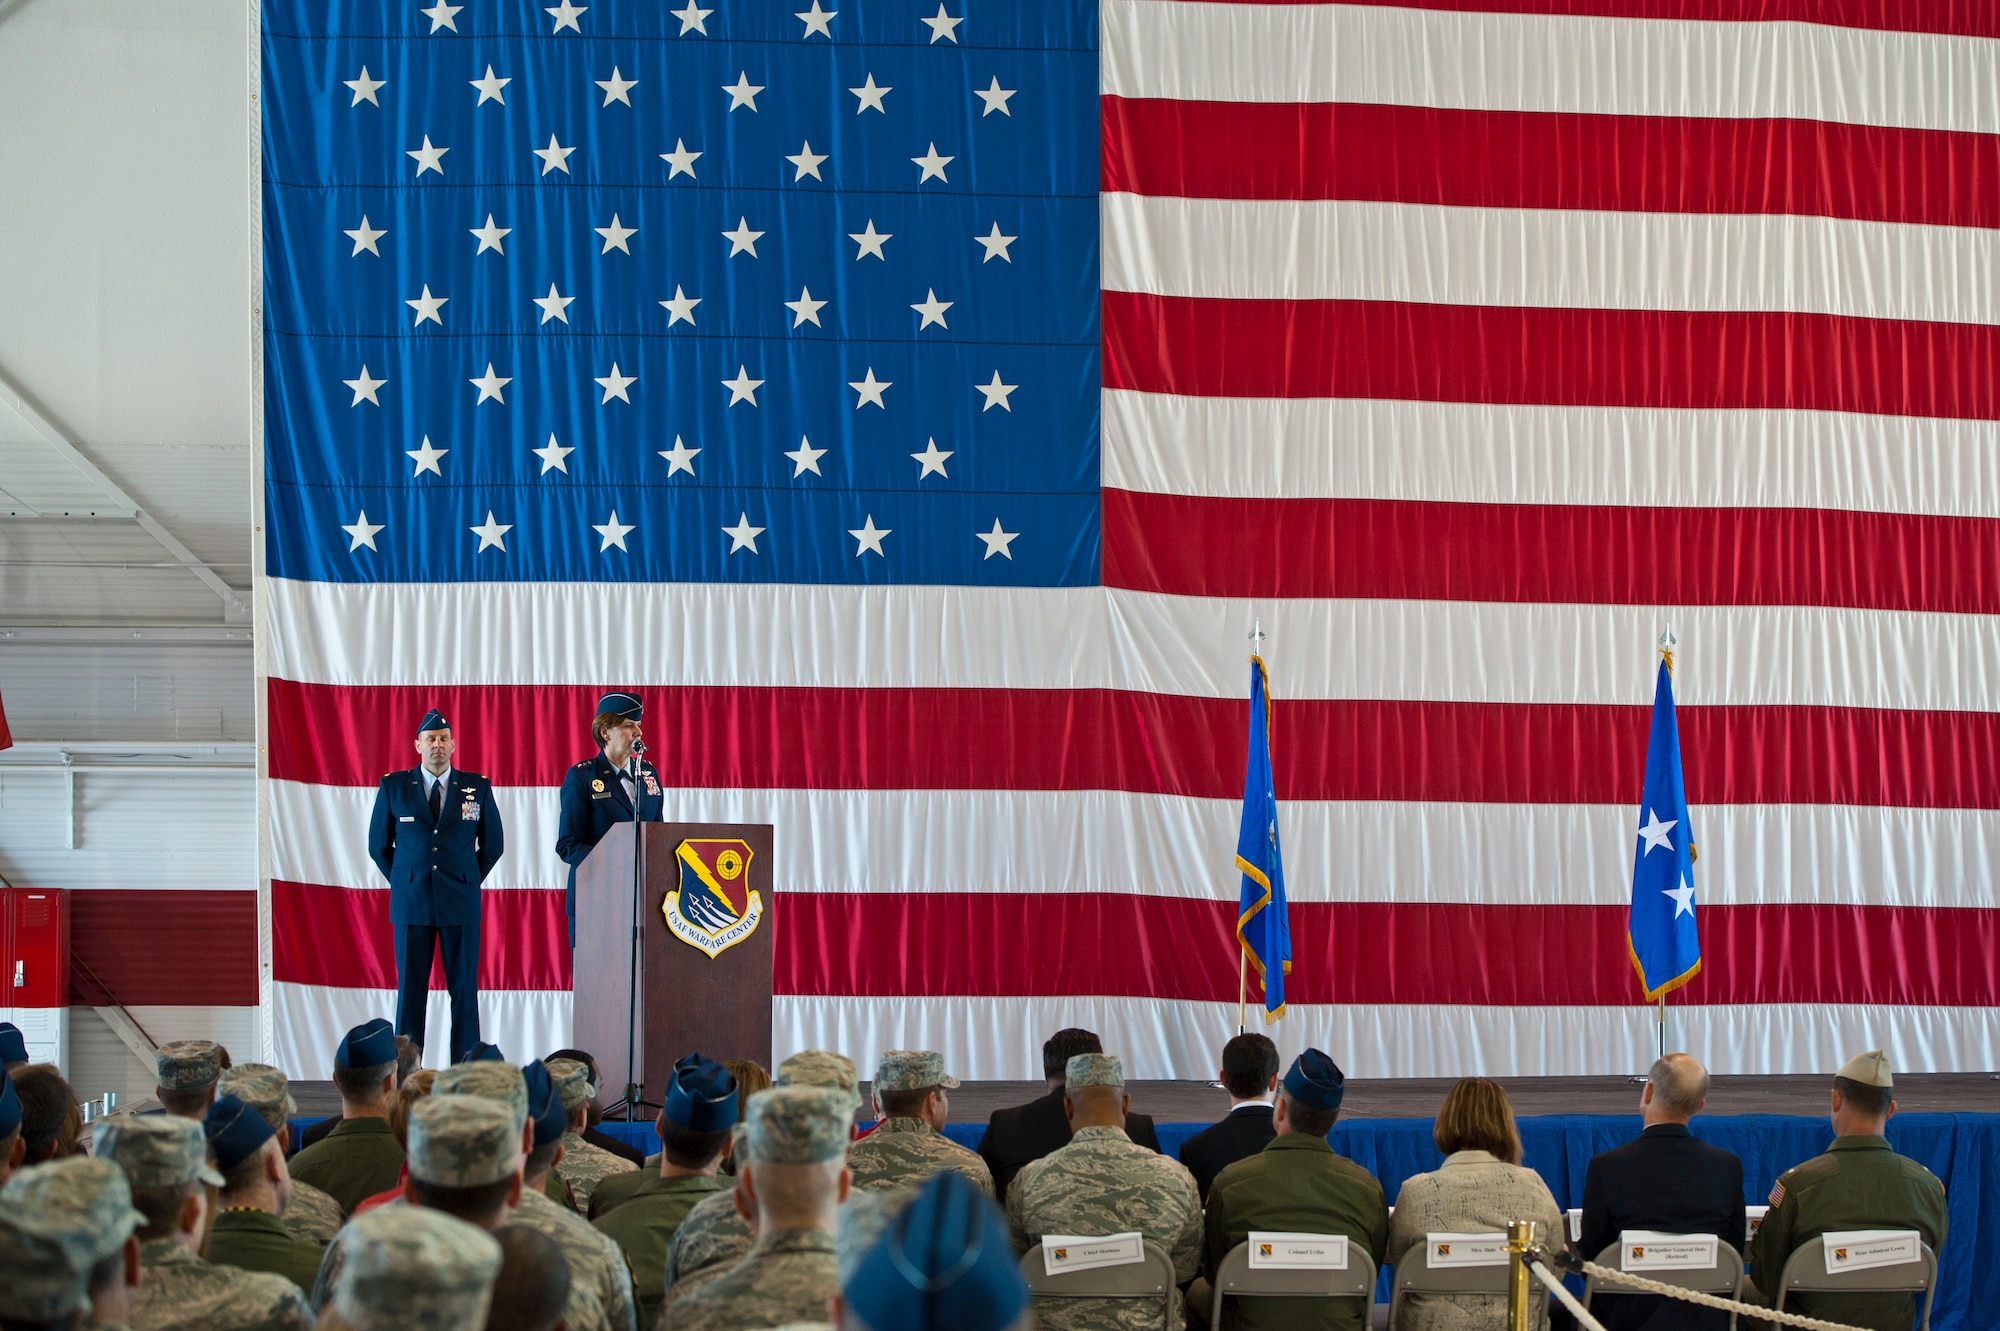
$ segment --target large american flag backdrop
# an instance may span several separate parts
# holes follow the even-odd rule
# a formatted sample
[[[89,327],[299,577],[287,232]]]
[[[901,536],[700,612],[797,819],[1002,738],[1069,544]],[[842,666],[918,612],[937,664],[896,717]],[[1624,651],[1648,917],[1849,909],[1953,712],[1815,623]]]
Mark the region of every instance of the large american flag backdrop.
[[[1236,1018],[1234,833],[1245,751],[1248,632],[1265,629],[1295,957],[1282,1045],[1320,1044],[1357,1075],[1572,1074],[1641,1068],[1655,1037],[1623,941],[1657,634],[1672,625],[1705,950],[1702,973],[1673,999],[1671,1039],[1725,1071],[1811,1069],[1879,1043],[1904,1067],[2000,1066],[2000,10],[1945,0],[1434,0],[1398,6],[1129,0],[535,0],[263,5],[264,575],[268,889],[275,1056],[298,1072],[323,1067],[338,1030],[391,1007],[387,889],[364,854],[372,790],[433,704],[457,726],[460,764],[494,779],[509,846],[484,895],[487,1036],[523,1055],[565,1042],[569,1010],[555,793],[604,687],[636,688],[673,817],[775,823],[777,1049],[939,1047],[961,1077],[1030,1077],[1049,1030],[1094,1026],[1141,1076],[1207,1076]]]

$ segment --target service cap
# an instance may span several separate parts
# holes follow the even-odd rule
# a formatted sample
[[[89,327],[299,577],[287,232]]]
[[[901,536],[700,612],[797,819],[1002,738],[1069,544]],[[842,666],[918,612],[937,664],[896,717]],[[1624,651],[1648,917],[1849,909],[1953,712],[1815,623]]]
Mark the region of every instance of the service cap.
[[[0,1021],[0,1064],[25,1063],[29,1061],[24,1035],[14,1023]]]
[[[576,1060],[565,1058],[548,1059],[546,1065],[560,1092],[566,1112],[572,1113],[591,1099],[595,1092],[590,1080],[588,1065]]]
[[[1307,1107],[1322,1110],[1337,1110],[1344,1099],[1344,1074],[1330,1056],[1315,1048],[1308,1048],[1294,1060],[1283,1081],[1284,1090],[1294,1100]]]
[[[81,1155],[22,1169],[0,1191],[0,1268],[10,1274],[0,1285],[0,1316],[27,1321],[55,1321],[89,1306],[88,1282],[92,1267],[119,1249],[146,1218],[131,1205],[130,1189],[122,1170],[107,1161]]]
[[[697,1052],[676,1062],[667,1090],[664,1113],[669,1120],[696,1132],[718,1132],[731,1128],[738,1120],[737,1081],[727,1068]]]
[[[1010,1241],[1007,1222],[991,1200],[958,1172],[947,1170],[932,1176],[900,1215],[895,1216],[842,1288],[843,1300],[867,1326],[912,1331],[996,1331],[1015,1323],[1029,1304],[1029,1292]]]
[[[438,709],[433,707],[426,712],[420,721],[416,731],[419,736],[425,732],[442,730],[447,731],[451,730],[451,725]]]
[[[534,1146],[538,1149],[562,1139],[569,1127],[569,1115],[564,1105],[560,1091],[546,1064],[539,1059],[525,1066],[522,1071],[527,1100],[529,1121],[534,1125]]]
[[[1855,1055],[1844,1064],[1836,1075],[1862,1084],[1885,1089],[1893,1088],[1893,1078],[1891,1065],[1884,1051],[1879,1048]]]
[[[111,1115],[98,1129],[95,1145],[97,1157],[109,1160],[123,1170],[131,1189],[173,1188],[197,1181],[220,1188],[225,1180],[207,1161],[207,1142],[201,1122],[165,1114],[127,1114]]]
[[[521,1119],[504,1104],[472,1094],[434,1095],[419,1100],[411,1111],[408,1130],[408,1166],[411,1177],[438,1187],[472,1187],[498,1182],[515,1173],[521,1166]]]
[[[1117,1057],[1099,1053],[1086,1053],[1071,1056],[1065,1064],[1065,1084],[1067,1091],[1098,1086],[1124,1087],[1125,1079],[1122,1064]]]
[[[13,1085],[11,1076],[0,1071],[0,1138],[8,1137],[21,1127],[23,1119],[23,1106]]]
[[[486,1042],[478,1042],[462,1061],[469,1062],[506,1062],[505,1055],[496,1045]]]
[[[396,1061],[397,1057],[393,1026],[385,1019],[377,1018],[351,1029],[346,1035],[336,1051],[336,1060],[342,1066],[349,1069],[379,1067]]]
[[[961,1084],[959,1080],[946,1074],[942,1054],[936,1051],[920,1050],[888,1050],[880,1056],[872,1089],[877,1093],[925,1089],[934,1087],[957,1088]]]
[[[606,693],[597,700],[596,714],[611,714],[625,721],[640,722],[643,717],[643,704],[637,696],[629,692],[615,691]]]
[[[750,1160],[779,1164],[819,1164],[843,1159],[851,1140],[854,1102],[851,1096],[836,1088],[780,1085],[751,1100],[746,1144]]]
[[[333,1305],[342,1323],[353,1331],[396,1331],[417,1325],[433,1331],[479,1331],[486,1323],[494,1281],[501,1263],[501,1247],[489,1234],[444,1212],[415,1206],[382,1206],[357,1216],[344,1231],[345,1263],[334,1284]]]
[[[158,1085],[164,1090],[202,1090],[215,1084],[221,1071],[221,1047],[209,1040],[171,1041],[159,1048],[156,1059]]]
[[[276,1136],[275,1130],[259,1111],[234,1095],[221,1095],[207,1110],[203,1127],[209,1150],[216,1168],[225,1174],[249,1158]]]
[[[288,1089],[288,1079],[283,1071],[270,1065],[258,1063],[246,1063],[224,1070],[218,1081],[218,1094],[233,1095],[257,1110],[275,1130],[288,1131],[288,1118],[297,1111],[296,1103]]]
[[[790,1056],[778,1065],[774,1079],[774,1086],[815,1086],[842,1090],[853,1097],[858,1107],[859,1101],[859,1076],[854,1063],[844,1055],[829,1050],[807,1050]]]
[[[503,1104],[512,1112],[516,1131],[526,1124],[528,1117],[528,1090],[522,1069],[504,1062],[484,1061],[459,1063],[439,1072],[433,1084],[432,1096],[469,1096],[480,1097]]]

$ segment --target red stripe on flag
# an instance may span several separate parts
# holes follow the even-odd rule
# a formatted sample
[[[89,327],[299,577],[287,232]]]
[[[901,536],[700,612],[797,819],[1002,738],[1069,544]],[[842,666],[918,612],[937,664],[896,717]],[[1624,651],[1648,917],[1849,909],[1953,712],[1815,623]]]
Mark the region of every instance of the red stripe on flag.
[[[669,786],[695,788],[1116,790],[1225,799],[1240,798],[1245,751],[1244,701],[1103,690],[656,688],[644,689],[652,759]],[[1645,706],[1506,704],[1436,701],[1279,700],[1275,727],[1280,799],[1637,804],[1651,711]],[[1692,803],[1789,803],[1968,808],[2000,808],[2000,713],[1782,706],[1680,707],[1688,795]],[[589,740],[578,741],[599,686],[339,687],[271,679],[267,691],[272,778],[362,787],[415,758],[407,739],[413,719],[435,704],[452,720],[462,745],[455,760],[504,786],[556,785]]]
[[[273,978],[278,981],[352,988],[397,988],[396,961],[388,891],[272,881],[273,942]],[[568,990],[571,986],[571,959],[562,891],[536,889],[483,891],[479,986],[491,990]],[[445,988],[441,962],[434,961],[429,987]]]
[[[1359,5],[1458,12],[1720,22],[1798,22],[1876,30],[1918,32],[1977,37],[2000,37],[2000,12],[1984,0],[1340,0]],[[1328,0],[1214,0],[1219,3],[1320,5]]]
[[[1626,407],[1800,409],[2000,420],[2000,327],[1794,313],[1625,310],[1438,305],[1405,302],[1206,299],[1105,291],[1102,298],[1105,387],[1198,396],[1358,398]]]
[[[1412,599],[1589,604],[1792,605],[1987,614],[2000,613],[2000,519],[1803,509],[1627,507],[1452,503],[1356,499],[1254,499],[1175,495],[1107,489],[1103,493],[1103,581],[1110,586],[1189,596]]]
[[[1873,221],[2000,228],[2000,135],[1781,119],[1731,119],[1489,111],[1363,103],[1252,103],[1106,97],[1101,100],[1103,189],[1156,196],[1284,200],[1359,200],[1447,206],[1717,214],[1798,214]]]

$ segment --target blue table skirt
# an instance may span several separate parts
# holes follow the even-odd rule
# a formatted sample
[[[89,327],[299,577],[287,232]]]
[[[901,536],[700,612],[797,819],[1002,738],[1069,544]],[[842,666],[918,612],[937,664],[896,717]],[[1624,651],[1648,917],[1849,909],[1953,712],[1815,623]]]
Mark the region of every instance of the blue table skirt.
[[[1947,1186],[1950,1231],[1943,1251],[1932,1323],[1936,1331],[2000,1331],[2000,1114],[1911,1114],[1894,1117],[1887,1132],[1894,1148],[1928,1166]],[[1772,1115],[1698,1116],[1692,1125],[1695,1136],[1736,1153],[1743,1162],[1747,1205],[1764,1203],[1779,1173],[1823,1151],[1833,1138],[1827,1119]],[[1638,1116],[1566,1115],[1521,1118],[1519,1124],[1527,1164],[1542,1175],[1560,1207],[1580,1206],[1585,1171],[1594,1154],[1634,1139],[1643,1126]],[[1358,1119],[1340,1123],[1328,1138],[1336,1150],[1374,1173],[1392,1201],[1406,1177],[1438,1168],[1443,1160],[1432,1139],[1430,1119]],[[601,1129],[651,1153],[660,1149],[652,1125],[607,1123]],[[1205,1124],[1157,1124],[1161,1146],[1170,1155]],[[978,1123],[951,1123],[946,1135],[968,1147],[976,1147],[985,1126]]]

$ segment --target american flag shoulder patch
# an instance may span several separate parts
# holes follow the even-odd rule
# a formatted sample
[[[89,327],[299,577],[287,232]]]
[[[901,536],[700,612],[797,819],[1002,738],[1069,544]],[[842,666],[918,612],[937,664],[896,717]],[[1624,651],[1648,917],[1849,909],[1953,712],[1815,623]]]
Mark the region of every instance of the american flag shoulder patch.
[[[1782,1179],[1775,1183],[1768,1197],[1768,1204],[1772,1207],[1776,1207],[1782,1203],[1786,1194],[1785,1186]]]

